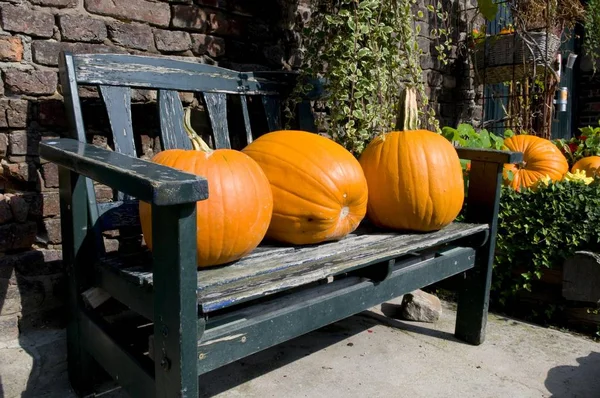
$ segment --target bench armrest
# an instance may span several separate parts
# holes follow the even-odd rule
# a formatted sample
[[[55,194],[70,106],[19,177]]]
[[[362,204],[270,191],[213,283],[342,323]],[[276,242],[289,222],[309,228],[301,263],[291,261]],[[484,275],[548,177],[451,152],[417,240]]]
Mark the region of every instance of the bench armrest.
[[[165,166],[115,152],[67,138],[41,141],[40,146],[40,157],[62,167],[101,183],[144,201],[159,205],[173,205],[194,202],[208,198],[208,184],[206,179]]]
[[[471,148],[457,147],[456,149],[460,159],[490,163],[509,164],[513,164],[520,163],[523,159],[523,154],[520,152],[513,152],[479,148]]]

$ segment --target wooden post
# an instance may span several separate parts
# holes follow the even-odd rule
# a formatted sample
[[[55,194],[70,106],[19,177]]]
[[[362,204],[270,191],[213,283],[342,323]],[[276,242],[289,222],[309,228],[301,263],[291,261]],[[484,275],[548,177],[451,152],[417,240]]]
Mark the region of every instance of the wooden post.
[[[67,330],[67,341],[68,371],[71,384],[78,394],[82,396],[92,393],[93,389],[94,362],[90,354],[85,350],[80,325],[80,313],[82,309],[82,304],[81,294],[88,286],[89,261],[85,261],[84,256],[88,256],[92,248],[89,244],[88,225],[88,208],[85,178],[64,168],[59,168],[59,175],[62,243],[63,258],[68,278],[68,301],[70,309]]]
[[[154,309],[154,350],[156,393],[157,398],[191,397],[196,398],[198,394],[197,351],[197,277],[196,202],[172,206],[152,206],[153,253]]]
[[[487,321],[493,262],[496,239],[498,211],[502,180],[503,164],[473,160],[471,167],[467,205],[466,221],[473,223],[488,223],[490,228],[488,241],[481,247],[477,249],[474,269],[465,274],[465,279],[459,293],[455,336],[471,344],[478,345],[484,342]]]

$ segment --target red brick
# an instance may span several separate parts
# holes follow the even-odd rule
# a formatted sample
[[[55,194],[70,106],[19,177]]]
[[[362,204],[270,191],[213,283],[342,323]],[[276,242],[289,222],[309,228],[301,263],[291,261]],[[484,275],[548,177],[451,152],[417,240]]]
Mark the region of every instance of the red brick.
[[[119,18],[123,18],[136,21],[145,22],[155,25],[168,27],[170,19],[170,9],[168,4],[143,0],[130,0],[124,1],[102,0],[84,0],[84,7],[91,13]]]
[[[28,9],[25,5],[19,6],[4,4],[1,8],[1,20],[3,29],[9,31],[23,33],[33,36],[42,37],[50,37],[53,35],[54,21],[54,15],[45,11]]]
[[[69,51],[75,54],[80,53],[127,53],[127,51],[118,47],[100,44],[84,43],[77,43],[61,42],[50,40],[35,40],[32,45],[32,53],[34,62],[42,65],[53,66],[58,66],[58,55],[61,50]]]
[[[27,122],[29,103],[27,100],[11,99],[8,103],[8,107],[6,107],[6,117],[9,127],[14,128],[27,128]]]
[[[14,223],[0,226],[0,251],[23,249],[29,248],[35,241],[37,229],[37,226],[35,222],[27,222],[23,223]]]
[[[31,71],[13,70],[7,70],[5,73],[5,83],[8,89],[14,94],[37,95],[51,95],[55,93],[57,86],[57,73],[52,71],[43,71],[35,70]]]
[[[46,231],[48,242],[55,244],[61,243],[61,235],[60,218],[52,218],[50,219],[44,219],[44,226]]]
[[[62,39],[67,41],[100,42],[107,38],[107,30],[104,21],[96,19],[84,17],[80,15],[63,15],[59,17],[59,23]]]
[[[24,163],[11,163],[3,165],[4,171],[4,175],[8,177],[27,182],[38,182],[38,174],[35,165],[31,163]]]
[[[228,15],[217,11],[218,12],[211,12],[208,17],[209,24],[208,27],[208,33],[220,35],[237,36],[241,36],[243,27],[239,20],[237,20],[232,18]]]
[[[59,187],[58,168],[56,164],[52,163],[45,163],[42,167],[42,175],[44,180],[44,184],[46,188],[55,188]]]
[[[63,102],[59,100],[46,100],[38,103],[38,111],[37,113],[38,121],[42,126],[61,127],[66,127],[67,123],[65,111]]]
[[[0,135],[0,157],[4,157],[7,155],[8,149],[8,138],[6,134],[2,133]]]
[[[60,201],[58,192],[44,192],[42,198],[43,203],[42,204],[42,216],[47,217],[60,215]]]
[[[31,3],[37,5],[53,7],[60,8],[71,8],[77,6],[78,2],[78,0],[30,0]]]
[[[108,34],[111,40],[115,43],[130,48],[142,50],[150,50],[153,46],[153,37],[151,28],[146,25],[140,24],[118,23],[113,23],[108,26]]]
[[[23,57],[23,47],[21,39],[18,37],[0,36],[0,61],[20,62]]]
[[[219,37],[202,34],[192,34],[192,52],[197,55],[202,55],[207,54],[212,57],[216,57],[221,56],[225,53],[225,40]]]
[[[202,8],[192,5],[172,5],[172,20],[171,22],[173,27],[204,32],[208,29],[208,17],[206,12]]]
[[[158,50],[166,52],[177,52],[186,51],[190,49],[192,45],[191,41],[190,36],[187,32],[178,31],[162,30],[154,30],[155,43]]]
[[[18,222],[25,222],[27,219],[29,211],[29,204],[24,200],[22,196],[16,195],[6,194],[5,197],[9,197],[9,202],[13,215],[14,219]]]

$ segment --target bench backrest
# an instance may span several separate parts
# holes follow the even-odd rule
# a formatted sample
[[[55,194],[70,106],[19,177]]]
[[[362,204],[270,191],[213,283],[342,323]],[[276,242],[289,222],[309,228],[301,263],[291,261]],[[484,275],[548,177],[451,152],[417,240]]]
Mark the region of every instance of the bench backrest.
[[[85,142],[86,138],[78,86],[96,86],[105,105],[110,125],[115,151],[132,156],[137,156],[132,122],[131,101],[132,89],[157,90],[157,105],[160,123],[160,140],[162,149],[193,149],[183,127],[184,111],[179,91],[201,93],[212,130],[212,141],[216,148],[231,148],[233,141],[244,146],[261,134],[282,128],[282,99],[290,90],[296,79],[295,73],[271,71],[257,72],[241,72],[209,65],[160,57],[106,54],[86,54],[74,55],[63,51],[60,55],[59,70],[65,105],[69,119],[71,137]],[[139,225],[137,202],[120,193],[115,193],[114,201],[109,203],[97,203],[93,183],[88,180],[87,187],[90,221],[94,231],[99,234],[103,231]],[[258,100],[263,106],[266,130],[254,131],[248,105],[249,98]],[[228,120],[228,101],[233,96],[237,97],[237,118],[243,121],[243,131],[230,132]],[[300,105],[296,127],[305,130],[314,131],[314,125],[308,102]]]

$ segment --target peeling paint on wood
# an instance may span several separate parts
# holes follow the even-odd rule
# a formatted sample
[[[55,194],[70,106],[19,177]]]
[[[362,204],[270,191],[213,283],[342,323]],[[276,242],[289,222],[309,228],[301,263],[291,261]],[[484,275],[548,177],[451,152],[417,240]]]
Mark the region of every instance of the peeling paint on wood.
[[[204,312],[208,312],[220,309],[255,298],[261,297],[344,273],[367,266],[403,256],[412,253],[485,231],[489,226],[472,224],[454,223],[441,230],[426,234],[418,234],[383,232],[365,226],[340,241],[311,246],[260,246],[254,252],[231,265],[198,271],[198,300]],[[110,258],[104,265],[119,269],[132,283],[145,286],[152,285],[152,273],[150,269],[150,259],[143,257],[132,263],[132,258],[123,263],[122,258]]]
[[[180,97],[177,91],[171,90],[158,90],[159,113],[161,129],[161,142],[164,150],[173,149],[185,149],[190,150],[192,147],[190,140],[185,132],[183,124],[184,112]]]
[[[227,116],[227,98],[225,94],[219,93],[207,93],[203,93],[213,132],[213,136],[215,141],[215,146],[218,150],[222,148],[231,149]]]

